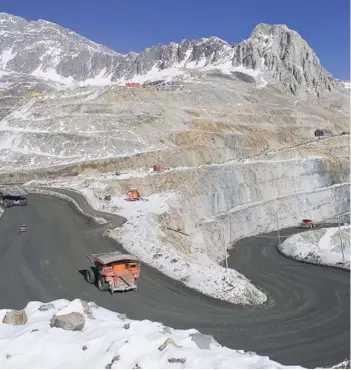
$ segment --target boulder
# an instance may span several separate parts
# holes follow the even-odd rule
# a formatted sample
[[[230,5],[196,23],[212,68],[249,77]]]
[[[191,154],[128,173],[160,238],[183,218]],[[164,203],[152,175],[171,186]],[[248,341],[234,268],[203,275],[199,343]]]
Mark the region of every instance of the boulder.
[[[92,308],[90,304],[83,300],[81,302],[84,310],[84,314],[86,314],[89,319],[95,319],[94,315],[93,314]]]
[[[72,312],[72,313],[60,315],[54,315],[51,320],[50,322],[50,326],[53,327],[61,328],[65,330],[74,331],[82,331],[84,327],[85,323],[85,318],[83,314],[76,312]]]
[[[113,357],[112,361],[104,367],[106,368],[104,369],[111,369],[113,364],[118,361],[120,360],[120,355],[115,355],[117,356]]]
[[[164,332],[168,334],[172,334],[172,329],[170,327],[164,326],[163,329]]]
[[[181,358],[171,357],[173,358],[169,358],[168,361],[170,363],[179,363],[184,364],[186,362],[186,358]]]
[[[190,335],[193,341],[195,342],[199,349],[210,349],[210,345],[214,342],[214,340],[213,336],[199,333],[195,333]]]
[[[55,309],[55,308],[54,304],[50,303],[46,304],[44,304],[39,307],[39,311],[46,311],[50,310]]]
[[[5,324],[14,325],[24,325],[27,323],[28,319],[27,315],[25,311],[26,310],[15,311],[17,310],[14,310],[7,312],[3,320],[4,325]]]
[[[123,320],[123,321],[127,319],[127,315],[124,313],[117,313],[117,317],[121,320]]]
[[[177,345],[175,341],[171,338],[168,338],[162,345],[157,348],[161,351],[162,351],[169,345],[171,345],[178,348],[181,347]]]
[[[125,329],[129,329],[130,327],[130,323],[126,323],[123,327]]]

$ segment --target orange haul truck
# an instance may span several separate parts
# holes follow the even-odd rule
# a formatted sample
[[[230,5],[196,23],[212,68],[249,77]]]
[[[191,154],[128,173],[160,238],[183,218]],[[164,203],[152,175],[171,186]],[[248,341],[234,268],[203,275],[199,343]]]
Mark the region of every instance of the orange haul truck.
[[[137,288],[136,282],[139,277],[141,269],[141,260],[135,256],[116,251],[116,252],[93,254],[86,253],[86,256],[93,266],[86,270],[85,278],[89,284],[96,284],[99,290],[104,291],[110,290],[111,294],[115,292],[131,290],[136,290]]]

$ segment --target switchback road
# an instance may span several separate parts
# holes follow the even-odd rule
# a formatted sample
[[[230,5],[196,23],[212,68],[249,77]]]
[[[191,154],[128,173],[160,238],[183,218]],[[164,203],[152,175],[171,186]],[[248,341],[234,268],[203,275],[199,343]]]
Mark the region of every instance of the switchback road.
[[[101,227],[76,212],[66,201],[43,195],[29,195],[29,206],[8,208],[0,219],[0,308],[22,309],[30,301],[36,300],[45,302],[61,298],[72,299],[79,298],[94,302],[104,307],[127,315],[132,319],[147,319],[180,329],[195,328],[204,333],[213,335],[218,342],[231,348],[255,351],[285,365],[299,365],[310,367],[333,365],[349,357],[350,339],[350,272],[327,267],[308,265],[283,257],[276,251],[274,238],[269,238],[265,235],[244,239],[238,242],[229,259],[229,266],[241,272],[269,296],[269,303],[260,307],[242,307],[215,300],[187,288],[181,283],[168,278],[152,268],[144,265],[137,292],[111,295],[107,292],[100,292],[97,288],[86,283],[80,272],[90,265],[85,257],[85,252],[102,252],[115,250],[116,245],[113,241],[104,239],[101,234]],[[86,211],[90,208],[81,196],[73,195]],[[28,224],[28,231],[21,234],[17,233],[21,224]],[[110,215],[110,220],[118,224],[122,219],[117,216]],[[283,235],[297,233],[296,229],[282,230]]]

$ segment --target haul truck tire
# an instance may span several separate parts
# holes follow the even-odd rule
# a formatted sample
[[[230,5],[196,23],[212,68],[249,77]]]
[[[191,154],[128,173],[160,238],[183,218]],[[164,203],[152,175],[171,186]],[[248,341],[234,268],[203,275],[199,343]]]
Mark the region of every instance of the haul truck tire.
[[[104,277],[102,276],[101,275],[98,279],[97,284],[98,289],[101,291],[105,291],[109,290],[109,284],[106,282]]]
[[[5,199],[4,202],[4,207],[6,208],[14,206],[14,201],[9,199]]]
[[[96,278],[95,271],[91,268],[87,269],[86,272],[85,277],[87,282],[91,284],[95,284],[96,280]]]

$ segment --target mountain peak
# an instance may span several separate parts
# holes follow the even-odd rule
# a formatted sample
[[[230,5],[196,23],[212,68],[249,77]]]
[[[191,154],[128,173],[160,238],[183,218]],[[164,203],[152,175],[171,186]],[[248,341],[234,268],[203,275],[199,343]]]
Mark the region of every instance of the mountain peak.
[[[326,70],[321,66],[318,58],[314,52],[298,33],[281,24],[272,25],[261,23],[256,26],[248,39],[236,45],[232,45],[216,36],[206,37],[195,40],[183,40],[179,43],[172,43],[147,48],[139,53],[131,52],[124,55],[87,39],[70,30],[45,20],[31,21],[10,14],[0,13],[0,32],[3,30],[0,57],[0,69],[9,72],[17,72],[65,83],[98,84],[123,83],[131,79],[141,82],[164,78],[169,70],[168,78],[182,75],[185,69],[221,69],[227,73],[235,71],[246,72],[252,76],[260,76],[261,80],[274,85],[296,95],[312,93],[318,95],[323,92],[338,89],[341,84],[330,76]]]
[[[290,29],[284,24],[276,24],[272,25],[260,23],[254,29],[250,37],[246,40],[238,45],[234,59],[234,65],[242,65],[248,68],[257,69],[268,73],[273,81],[277,81],[291,93],[297,95],[302,93],[304,95],[313,94],[320,96],[321,93],[339,89],[340,85],[321,65],[320,61],[315,52],[301,36],[298,32]]]
[[[280,30],[284,32],[291,31],[291,32],[295,32],[287,27],[287,25],[283,24],[272,24],[260,23],[256,25],[252,32],[252,34],[259,34],[259,33],[263,34],[268,35],[272,33],[277,30]]]
[[[14,15],[3,12],[0,12],[0,20],[23,20],[25,19]]]

